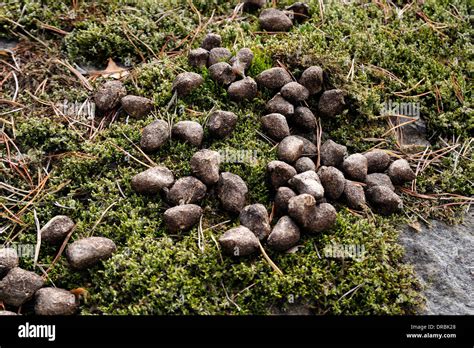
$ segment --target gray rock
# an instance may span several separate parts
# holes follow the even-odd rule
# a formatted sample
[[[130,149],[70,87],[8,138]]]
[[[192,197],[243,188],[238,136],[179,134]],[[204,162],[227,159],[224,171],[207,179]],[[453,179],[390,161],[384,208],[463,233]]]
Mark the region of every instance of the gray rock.
[[[297,82],[292,81],[286,84],[281,88],[280,92],[283,97],[293,103],[296,103],[301,102],[305,100],[309,97],[309,91],[302,85]]]
[[[281,114],[277,113],[273,113],[264,116],[260,118],[262,124],[263,132],[271,138],[275,140],[279,141],[290,135],[290,130],[286,118]]]
[[[172,130],[172,136],[178,139],[188,143],[194,146],[199,147],[203,141],[204,131],[202,127],[198,122],[192,121],[180,121],[173,125]]]
[[[194,154],[190,162],[191,169],[193,174],[202,181],[205,185],[212,185],[217,183],[219,179],[219,168],[221,160],[220,155],[218,152],[206,149],[202,149]]]
[[[106,111],[110,110],[118,106],[121,100],[127,93],[125,88],[121,82],[117,80],[109,81],[105,83],[100,87],[99,87],[94,96],[94,101],[96,106],[99,110]]]
[[[367,186],[367,189],[374,186],[385,186],[389,188],[393,191],[395,191],[395,187],[393,185],[389,176],[385,174],[381,173],[373,173],[368,175],[367,176],[365,182]]]
[[[90,237],[78,240],[67,246],[66,251],[66,257],[69,264],[73,269],[79,270],[88,268],[103,260],[110,258],[116,249],[115,243],[110,239],[103,237]]]
[[[373,186],[367,190],[367,197],[373,209],[377,212],[384,215],[388,215],[399,212],[403,209],[403,203],[400,197],[394,192],[389,188],[385,186]]]
[[[284,69],[280,67],[275,67],[266,70],[262,72],[256,77],[256,81],[259,86],[270,89],[280,89],[288,83],[292,82],[291,75]]]
[[[172,233],[180,231],[186,231],[190,229],[194,226],[199,222],[203,212],[201,207],[197,205],[193,204],[183,204],[185,205],[180,205],[167,209],[164,214],[164,221],[167,228]]]
[[[364,154],[364,155],[367,159],[368,167],[368,173],[384,172],[386,170],[390,163],[390,157],[385,151],[379,150],[373,150]]]
[[[329,199],[334,200],[338,199],[343,193],[346,179],[341,171],[334,167],[329,167],[323,166],[318,169],[318,175],[321,181],[321,183],[324,189],[325,194]]]
[[[331,204],[327,203],[322,203],[313,207],[311,213],[311,218],[307,220],[306,224],[303,225],[305,230],[311,233],[318,233],[329,229],[334,226],[337,217],[337,213],[335,209]]]
[[[55,244],[61,243],[75,225],[73,221],[68,217],[63,215],[59,215],[52,218],[47,224],[42,227],[40,231],[41,235],[41,240],[46,243]]]
[[[364,189],[360,184],[348,180],[345,181],[343,196],[349,208],[358,210],[362,210],[366,204],[366,200],[365,196]]]
[[[236,77],[236,74],[235,74],[233,69],[229,63],[225,62],[219,62],[210,66],[208,70],[211,78],[218,83],[224,85],[228,85],[235,81]]]
[[[198,48],[190,51],[188,57],[188,61],[190,65],[197,68],[201,68],[206,66],[207,64],[208,59],[209,55],[209,51],[203,48]]]
[[[240,101],[248,99],[252,99],[256,97],[257,93],[257,84],[253,78],[249,77],[246,77],[238,81],[232,83],[229,87],[227,92],[231,100]]]
[[[331,140],[328,140],[324,143],[323,143],[320,149],[320,159],[321,165],[328,166],[339,167],[343,164],[344,159],[347,155],[347,149],[345,146],[338,144]]]
[[[262,11],[259,17],[259,21],[261,28],[267,31],[273,32],[288,31],[293,25],[291,20],[283,11],[276,9],[270,8]]]
[[[145,127],[142,132],[142,136],[140,142],[140,146],[144,151],[149,152],[153,152],[158,150],[170,137],[170,131],[169,126],[167,122],[163,120],[156,120],[150,124]]]
[[[397,185],[400,185],[406,182],[414,180],[416,176],[412,169],[410,167],[409,163],[404,159],[398,159],[391,164],[388,169],[388,174],[393,183]]]
[[[179,179],[176,181],[167,194],[167,198],[170,203],[176,205],[192,204],[200,202],[205,196],[207,191],[206,185],[196,178],[191,176],[187,176]]]
[[[295,168],[288,164],[284,162],[280,161],[270,161],[267,166],[267,172],[269,176],[271,184],[275,188],[286,185],[291,178],[297,174]]]
[[[177,92],[178,96],[185,96],[187,95],[200,86],[201,86],[204,81],[201,75],[193,72],[185,72],[178,75],[173,82],[172,86],[172,90]]]
[[[224,253],[228,255],[237,257],[242,256],[247,256],[256,252],[259,248],[259,241],[255,234],[247,228],[243,226],[239,226],[231,229],[224,233],[219,239],[219,243]]]
[[[407,226],[400,233],[399,243],[405,247],[404,262],[413,265],[423,290],[423,295],[426,299],[425,305],[418,314],[429,315],[474,315],[474,300],[472,295],[474,291],[473,273],[474,267],[474,232],[474,217],[472,209],[467,214],[462,224],[454,225],[435,220],[430,220],[430,226],[421,225],[421,230],[417,231]]]
[[[35,294],[35,304],[34,309],[36,315],[72,315],[76,313],[79,307],[74,294],[64,289],[61,289],[49,287],[45,287],[38,290]]]
[[[310,18],[309,7],[310,6],[306,3],[302,2],[296,2],[290,6],[286,8],[289,11],[293,12],[293,17],[296,22],[301,23]]]
[[[316,202],[313,196],[306,194],[302,194],[290,199],[288,207],[289,215],[305,230],[310,233],[317,233],[330,228],[335,224],[337,213],[333,206],[327,203],[322,203],[316,206]]]
[[[265,6],[266,2],[266,0],[245,0],[243,1],[244,5],[244,10],[254,10],[259,9]]]
[[[303,141],[303,156],[309,157],[313,157],[317,155],[317,146],[312,142],[306,138],[302,136],[298,135],[295,135],[293,136],[302,141]]]
[[[306,194],[301,194],[291,198],[288,202],[288,215],[301,226],[303,227],[308,225],[310,219],[313,219],[312,214],[314,213],[314,209],[316,205],[316,200],[312,195]]]
[[[131,185],[134,190],[139,193],[150,194],[154,194],[159,193],[161,189],[169,187],[173,184],[174,180],[174,176],[172,172],[167,168],[163,166],[157,166],[148,169],[134,176],[131,181]]]
[[[121,99],[121,104],[126,113],[134,118],[142,118],[147,115],[152,109],[154,104],[153,101],[147,98],[139,96],[127,95]]]
[[[279,143],[277,149],[277,153],[278,159],[289,163],[293,163],[302,156],[303,152],[304,144],[302,140],[294,136],[287,136]]]
[[[293,190],[287,187],[279,187],[275,195],[274,200],[274,209],[276,216],[280,216],[288,214],[288,204],[289,200],[297,195]]]
[[[218,110],[211,112],[208,119],[207,126],[211,135],[215,137],[222,138],[227,136],[233,132],[237,123],[238,119],[237,114],[236,116],[233,112]]]
[[[323,70],[318,66],[311,66],[304,71],[301,76],[299,80],[300,84],[306,87],[310,94],[313,95],[318,93],[322,90],[323,86]]]
[[[33,272],[27,271],[17,267],[11,269],[8,273],[0,282],[0,299],[4,304],[16,307],[20,306],[33,297],[34,293],[44,285],[44,282],[42,277]]]
[[[295,109],[294,115],[291,118],[295,125],[301,128],[306,130],[313,131],[316,129],[317,121],[315,116],[308,107],[300,106]]]
[[[247,197],[248,189],[246,184],[240,176],[227,172],[221,173],[219,178],[217,191],[218,193],[218,197],[224,209],[230,212],[234,213],[238,213],[242,210],[245,205]]]
[[[292,116],[294,113],[294,108],[293,104],[292,104],[282,97],[280,93],[277,93],[275,96],[266,103],[265,108],[266,112],[271,113],[279,113],[287,117]]]
[[[250,67],[253,60],[254,56],[253,52],[248,48],[241,48],[237,53],[233,65],[234,70],[243,68],[244,71],[248,69]]]
[[[317,200],[323,198],[325,192],[317,173],[314,171],[307,171],[296,175],[291,179],[289,180],[289,184],[300,194],[309,194],[313,196]]]
[[[19,261],[20,263],[20,257],[19,259],[18,254],[15,249],[11,248],[7,248],[1,247],[0,250],[0,280],[5,275],[13,268],[18,267]]]
[[[263,240],[267,238],[271,231],[269,216],[267,211],[264,205],[256,203],[256,204],[248,205],[244,207],[240,213],[239,217],[241,225],[246,227],[252,231],[256,235],[259,240]]]
[[[353,154],[344,159],[342,166],[344,171],[349,178],[362,182],[364,182],[367,176],[368,166],[366,157],[361,154]]]
[[[12,269],[18,266],[19,264],[19,258],[16,250],[12,248],[7,248],[1,247],[0,250],[0,279],[4,276]]]
[[[300,232],[299,228],[295,222],[288,216],[284,216],[279,219],[277,223],[272,230],[268,238],[267,243],[270,248],[281,251],[287,250],[296,245],[300,239]]]
[[[318,107],[320,114],[325,117],[333,117],[341,113],[344,109],[346,105],[344,99],[344,93],[342,90],[334,89],[323,92],[319,100]]]
[[[300,173],[308,171],[314,171],[317,169],[316,168],[315,164],[311,158],[307,157],[302,157],[298,159],[295,164],[295,168],[298,173]]]
[[[208,67],[210,67],[215,64],[221,62],[228,62],[232,56],[231,52],[226,48],[220,47],[215,47],[209,51],[208,63]]]
[[[208,33],[203,40],[201,47],[206,50],[209,51],[213,49],[221,46],[222,42],[221,36],[218,34],[212,33]]]

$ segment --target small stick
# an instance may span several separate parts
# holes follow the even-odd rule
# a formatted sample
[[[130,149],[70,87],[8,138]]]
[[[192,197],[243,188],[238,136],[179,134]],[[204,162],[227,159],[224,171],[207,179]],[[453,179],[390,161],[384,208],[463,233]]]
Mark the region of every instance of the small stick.
[[[75,224],[64,240],[59,250],[50,266],[46,271],[46,274],[48,274],[54,266],[63,252],[69,240],[76,228],[76,226]]]
[[[258,242],[259,244],[259,248],[264,258],[269,264],[276,273],[280,275],[283,275],[283,273],[277,266],[270,258],[265,251],[259,240]]]

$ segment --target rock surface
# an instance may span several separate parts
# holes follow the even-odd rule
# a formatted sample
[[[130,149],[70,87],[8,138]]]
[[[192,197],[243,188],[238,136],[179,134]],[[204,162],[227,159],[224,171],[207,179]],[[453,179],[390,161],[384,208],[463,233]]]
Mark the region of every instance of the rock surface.
[[[199,222],[202,214],[202,208],[197,205],[193,204],[185,204],[181,205],[167,209],[164,214],[164,221],[169,232],[185,231],[190,229]]]
[[[228,255],[237,257],[242,256],[246,256],[255,253],[259,248],[259,241],[255,234],[247,228],[243,226],[239,226],[231,229],[226,232],[219,238],[219,242],[221,246],[224,253]]]
[[[388,174],[390,178],[394,184],[400,185],[406,182],[414,180],[416,176],[412,169],[410,167],[409,163],[404,159],[398,159],[391,164],[388,169]]]
[[[362,182],[364,182],[367,176],[367,170],[368,166],[366,157],[361,154],[353,154],[344,159],[342,166],[344,171],[349,178]]]
[[[218,182],[219,178],[219,168],[221,160],[220,155],[218,152],[206,149],[202,149],[194,154],[190,161],[191,170],[195,176],[201,180],[204,184],[208,185],[212,185]]]
[[[201,85],[204,81],[201,75],[193,72],[185,72],[178,75],[173,82],[172,86],[172,90],[177,92],[178,96],[186,96]]]
[[[291,179],[289,180],[289,184],[300,194],[309,194],[313,196],[317,200],[323,198],[325,192],[317,173],[313,171],[307,171],[296,175]]]
[[[197,68],[201,68],[206,66],[207,64],[208,59],[209,55],[209,51],[203,48],[198,48],[190,51],[188,57],[188,61],[190,65]]]
[[[400,212],[403,207],[403,203],[400,197],[389,188],[385,186],[373,186],[367,190],[367,197],[373,209],[377,212],[383,215],[391,215],[389,214]]]
[[[78,240],[68,245],[65,252],[66,257],[69,264],[73,269],[80,270],[88,268],[95,265],[100,261],[110,258],[116,249],[115,243],[110,239],[103,237],[90,237]]]
[[[170,187],[174,181],[174,176],[172,172],[167,168],[163,166],[157,166],[148,169],[134,176],[131,181],[131,185],[134,190],[139,193],[150,194],[155,194],[161,192],[159,191],[166,187]]]
[[[259,22],[262,29],[272,32],[287,31],[291,28],[293,24],[290,18],[282,11],[277,9],[270,8],[262,11],[259,17]]]
[[[271,229],[270,224],[268,213],[264,205],[258,203],[244,207],[240,213],[239,217],[241,225],[246,227],[252,231],[256,235],[259,240],[263,240],[267,238],[270,233]]]
[[[1,247],[0,250],[0,279],[4,276],[12,269],[18,266],[19,262],[19,258],[16,249],[12,248],[7,248]]]
[[[204,131],[202,127],[198,122],[192,121],[178,121],[172,128],[172,136],[177,138],[194,146],[199,147],[203,141]]]
[[[223,138],[232,133],[233,129],[234,130],[238,120],[238,117],[233,112],[218,110],[211,112],[207,124],[210,134],[214,136],[219,138]]]
[[[240,176],[227,172],[222,172],[220,176],[218,183],[218,197],[224,209],[231,212],[236,213],[240,213],[244,206],[245,206],[248,190],[247,186]]]
[[[282,187],[278,188],[274,198],[274,207],[276,216],[280,216],[285,215],[288,213],[288,204],[289,200],[297,195],[293,190],[288,187]]]
[[[266,103],[265,108],[266,112],[271,114],[272,113],[278,113],[283,115],[287,117],[292,116],[294,113],[294,108],[293,104],[292,104],[284,98],[283,98],[279,92],[275,96]]]
[[[318,175],[321,181],[322,187],[323,185],[325,195],[330,199],[335,200],[339,198],[343,193],[346,179],[341,171],[334,167],[329,167],[323,166],[318,169]]]
[[[212,50],[213,48],[220,47],[222,43],[221,35],[213,33],[208,33],[203,40],[202,44],[201,45],[202,48],[208,51]]]
[[[103,111],[107,111],[112,109],[118,106],[121,100],[127,93],[125,88],[121,82],[117,80],[109,81],[105,83],[100,87],[99,87],[94,96],[94,101],[97,108]]]
[[[343,91],[336,89],[324,91],[319,100],[318,109],[321,115],[325,117],[333,117],[341,113],[345,109],[344,93]]]
[[[346,146],[338,144],[331,140],[327,140],[327,141],[323,143],[320,150],[321,164],[325,166],[339,167],[343,164],[344,159],[347,155],[347,150]]]
[[[313,95],[318,93],[322,90],[323,84],[323,70],[318,66],[311,66],[304,71],[299,79],[299,83],[306,87],[310,94]]]
[[[301,102],[305,100],[309,97],[309,91],[302,85],[296,82],[293,81],[286,84],[281,88],[280,92],[283,97],[293,103],[296,103]]]
[[[170,136],[170,132],[168,123],[163,120],[156,120],[150,124],[145,127],[142,132],[142,136],[140,142],[140,146],[144,151],[149,152],[157,151],[160,147],[166,143]]]
[[[228,93],[229,97],[233,100],[240,101],[248,99],[254,99],[257,94],[257,84],[253,78],[249,77],[246,77],[241,80],[234,82],[230,85],[228,89]]]
[[[268,238],[267,243],[270,248],[281,251],[287,250],[296,245],[300,239],[300,230],[296,223],[288,216],[284,216],[279,219],[277,223],[272,230]]]
[[[293,176],[297,174],[295,168],[288,164],[284,162],[280,161],[270,161],[267,166],[267,172],[269,176],[271,184],[275,188],[286,185]]]
[[[61,243],[67,235],[75,225],[73,221],[68,217],[63,215],[59,215],[52,218],[47,224],[42,227],[40,231],[41,235],[41,240],[47,243],[54,244]]]
[[[153,106],[153,101],[147,98],[139,96],[127,95],[121,99],[121,104],[126,113],[134,118],[143,118],[152,110]]]
[[[431,229],[422,225],[421,231],[417,232],[408,226],[401,231],[399,241],[405,248],[404,262],[414,265],[414,269],[424,288],[423,294],[426,298],[426,305],[420,314],[429,315],[474,315],[474,300],[472,296],[474,292],[473,272],[474,268],[474,220],[474,215],[472,209],[467,215],[463,224],[451,226],[439,221],[431,220]]]
[[[302,140],[294,136],[287,136],[280,142],[277,148],[277,155],[279,160],[284,161],[289,163],[293,163],[301,157],[303,153],[304,144]]]
[[[65,289],[61,289],[49,287],[44,288],[40,289],[35,293],[35,304],[34,309],[36,315],[72,315],[76,313],[78,309],[78,304],[75,295]]]
[[[279,67],[275,67],[266,70],[262,72],[256,77],[256,81],[259,86],[270,89],[279,89],[288,83],[292,82],[291,75],[284,69]]]
[[[385,151],[379,150],[373,150],[364,154],[367,160],[368,166],[368,173],[373,173],[378,172],[382,173],[386,170],[390,163],[390,157]]]
[[[18,267],[15,267],[9,271],[7,275],[0,281],[0,299],[4,304],[16,307],[20,306],[33,297],[34,293],[43,286],[44,282],[41,276],[37,275],[36,273],[24,270]]]
[[[290,135],[290,130],[286,118],[282,114],[276,113],[272,113],[261,117],[262,128],[264,132],[271,138],[275,140],[279,141]]]
[[[167,195],[167,198],[170,203],[175,205],[192,204],[200,202],[205,196],[207,191],[206,185],[196,178],[191,176],[187,176],[177,180],[170,189]]]

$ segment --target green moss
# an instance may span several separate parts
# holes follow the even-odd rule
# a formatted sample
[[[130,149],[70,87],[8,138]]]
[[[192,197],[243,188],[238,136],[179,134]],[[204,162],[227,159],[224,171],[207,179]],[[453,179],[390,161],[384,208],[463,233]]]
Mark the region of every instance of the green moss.
[[[63,256],[49,275],[56,286],[67,288],[86,287],[91,295],[89,302],[81,306],[82,313],[129,314],[263,314],[302,305],[319,314],[412,314],[422,303],[412,269],[402,263],[402,248],[396,243],[399,221],[411,219],[417,214],[458,222],[460,209],[442,206],[444,201],[422,200],[403,194],[408,219],[403,214],[389,218],[355,216],[341,204],[335,228],[315,236],[304,236],[296,253],[267,252],[285,275],[277,276],[260,254],[239,260],[222,256],[214,242],[227,229],[238,224],[238,217],[221,211],[218,201],[212,193],[203,202],[204,253],[197,246],[197,227],[186,233],[168,234],[161,217],[168,206],[162,197],[137,195],[129,186],[132,176],[147,168],[131,157],[148,162],[133,145],[139,143],[141,129],[158,117],[174,123],[190,118],[204,124],[211,108],[233,111],[239,118],[235,131],[225,139],[210,139],[206,129],[203,147],[230,154],[220,169],[240,175],[247,182],[250,203],[263,203],[270,210],[272,193],[265,177],[265,165],[276,158],[275,148],[258,135],[264,103],[272,94],[261,90],[254,100],[243,103],[230,102],[225,89],[212,81],[206,68],[199,70],[204,78],[203,86],[170,105],[172,80],[181,72],[190,70],[185,50],[198,46],[207,31],[220,32],[225,46],[234,52],[243,47],[250,47],[256,55],[247,75],[254,77],[264,70],[282,63],[297,77],[311,64],[321,65],[326,73],[326,87],[346,89],[349,108],[339,117],[322,120],[324,135],[348,146],[350,152],[361,152],[376,145],[367,138],[380,138],[387,130],[386,120],[379,117],[381,106],[386,99],[400,100],[394,93],[412,88],[407,95],[433,92],[410,100],[421,102],[421,116],[428,121],[428,136],[435,142],[439,135],[449,138],[454,134],[463,148],[462,156],[453,151],[431,165],[416,178],[418,193],[449,193],[472,196],[473,158],[468,136],[472,130],[472,93],[469,89],[470,54],[469,23],[449,14],[452,8],[447,1],[431,1],[414,5],[399,18],[392,6],[386,14],[376,2],[364,5],[331,2],[326,5],[322,22],[317,2],[311,4],[312,19],[286,33],[275,35],[259,34],[258,13],[242,14],[244,19],[227,20],[236,3],[194,1],[194,9],[185,0],[175,8],[163,1],[128,2],[126,7],[113,0],[97,4],[82,3],[74,21],[63,20],[70,4],[42,2],[57,12],[43,11],[44,5],[29,0],[21,19],[18,5],[0,9],[6,17],[19,22],[55,49],[41,55],[59,56],[60,39],[38,27],[36,19],[72,32],[64,38],[63,52],[73,61],[101,66],[110,57],[119,62],[133,64],[134,68],[125,83],[128,93],[152,98],[156,106],[154,113],[143,120],[127,119],[122,113],[92,139],[80,128],[75,130],[43,105],[27,114],[13,113],[16,128],[4,127],[23,153],[30,173],[49,171],[50,177],[34,206],[42,226],[56,214],[67,214],[78,224],[72,240],[91,235],[108,237],[116,242],[118,249],[112,258],[86,271],[71,273]],[[36,95],[49,102],[84,101],[89,95],[66,68],[52,66],[47,73],[37,74],[41,64],[30,64],[25,69],[33,71],[31,81],[49,79],[44,94]],[[154,162],[168,166],[178,178],[190,174],[189,160],[197,148],[173,139],[150,157]],[[324,248],[334,243],[341,245],[359,245],[365,247],[366,257],[360,261],[325,257]],[[17,242],[35,244],[36,234],[33,211],[29,210],[21,217],[25,227],[14,226],[2,242],[19,232]],[[2,162],[1,180],[21,189],[31,189],[30,185]],[[215,8],[220,21],[197,33],[199,11],[202,23],[207,22]],[[42,245],[40,263],[50,264],[57,249]],[[415,14],[420,11],[447,27],[435,30]],[[384,148],[397,150],[396,140],[384,136]],[[461,1],[454,3],[460,14],[467,17],[467,5]],[[38,105],[33,98],[22,93],[20,103]],[[235,159],[235,155],[251,155],[255,162]],[[22,259],[22,266],[32,270],[32,260]],[[12,80],[6,82],[7,94],[15,90]],[[38,88],[20,80],[21,88]],[[433,151],[447,146],[441,142],[434,145]],[[3,21],[1,26],[11,28],[11,23]],[[354,75],[348,75],[354,61]],[[308,103],[315,110],[315,99]],[[291,2],[277,2],[281,7]],[[9,203],[1,196],[0,203]]]

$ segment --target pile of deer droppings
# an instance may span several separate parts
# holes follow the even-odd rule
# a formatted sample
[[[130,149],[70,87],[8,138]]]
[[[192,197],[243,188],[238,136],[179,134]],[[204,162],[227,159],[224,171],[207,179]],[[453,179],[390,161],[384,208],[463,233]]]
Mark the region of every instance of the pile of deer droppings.
[[[239,214],[240,225],[225,232],[219,239],[223,252],[233,256],[245,256],[257,252],[262,242],[272,249],[284,251],[296,246],[302,232],[313,234],[332,228],[336,221],[336,210],[331,203],[340,200],[353,209],[364,210],[368,204],[381,215],[399,212],[403,205],[393,186],[415,179],[415,175],[405,159],[397,159],[393,163],[386,152],[378,150],[348,156],[346,147],[327,139],[318,149],[315,141],[295,133],[290,135],[290,129],[315,133],[318,126],[316,114],[324,118],[331,118],[343,112],[346,106],[344,91],[337,89],[324,90],[324,71],[318,66],[307,67],[296,82],[288,71],[281,67],[275,67],[262,72],[254,78],[245,75],[255,55],[249,48],[242,48],[234,56],[227,48],[221,47],[222,40],[218,34],[210,33],[204,38],[201,47],[190,51],[188,58],[190,66],[201,68],[207,67],[211,78],[226,89],[230,99],[236,101],[251,100],[257,96],[259,88],[277,92],[266,104],[266,114],[261,117],[261,127],[268,137],[279,143],[277,147],[278,160],[268,163],[267,172],[270,185],[274,192],[274,213],[279,219],[272,229],[269,215],[264,205],[259,203],[247,205],[248,188],[244,180],[236,174],[220,171],[221,158],[218,152],[207,149],[199,149],[190,160],[192,175],[176,179],[171,170],[161,165],[150,168],[134,176],[131,181],[131,188],[141,194],[153,195],[162,194],[171,207],[164,212],[164,222],[169,232],[186,231],[198,224],[203,214],[200,202],[210,193],[215,193],[223,209],[232,214]],[[79,307],[75,294],[63,289],[44,287],[44,277],[18,267],[20,259],[13,248],[0,249],[0,299],[6,306],[19,307],[35,296],[35,313],[41,315],[73,315]],[[156,120],[142,130],[140,146],[145,152],[152,153],[164,146],[171,137],[200,148],[205,134],[203,126],[195,121],[181,121],[171,126],[163,120]],[[103,112],[113,110],[120,106],[131,117],[142,118],[150,113],[154,105],[152,100],[140,96],[128,95],[121,81],[108,81],[95,92],[94,100],[98,109]],[[64,253],[71,269],[82,270],[110,257],[116,249],[114,241],[103,237],[87,237],[68,244]],[[264,9],[259,16],[260,27],[268,31],[288,31],[293,25],[293,21],[300,22],[309,17],[308,5],[297,2],[283,11],[275,9]],[[40,231],[42,242],[54,245],[66,244],[76,225],[69,217],[60,215],[50,220]],[[231,111],[217,110],[210,113],[205,126],[211,138],[224,138],[233,132],[240,118]],[[204,83],[203,76],[193,72],[183,72],[175,78],[171,88],[178,97],[186,96]],[[259,9],[265,4],[265,0],[245,1],[245,9]],[[312,97],[318,106],[314,113],[305,102]],[[16,313],[4,310],[0,314],[5,315]]]

